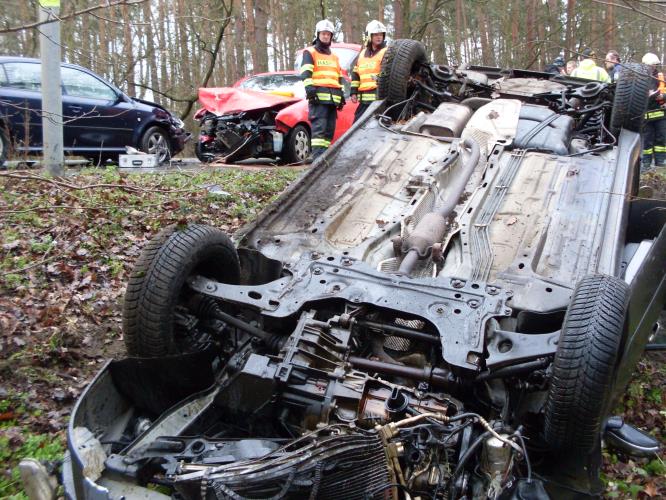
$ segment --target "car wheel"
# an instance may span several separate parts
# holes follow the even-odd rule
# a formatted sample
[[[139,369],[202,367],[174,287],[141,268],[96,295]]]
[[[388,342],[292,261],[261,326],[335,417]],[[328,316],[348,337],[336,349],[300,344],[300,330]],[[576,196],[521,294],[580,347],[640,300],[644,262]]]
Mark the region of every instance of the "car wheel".
[[[216,159],[214,154],[204,150],[203,144],[198,140],[195,146],[195,154],[199,161],[203,163],[211,163]]]
[[[304,125],[297,125],[287,136],[284,159],[286,163],[302,163],[307,159],[311,151],[309,130]]]
[[[192,347],[192,339],[187,331],[177,324],[177,313],[183,310],[190,296],[185,282],[190,275],[197,274],[225,283],[240,283],[240,268],[238,255],[229,237],[218,229],[203,225],[190,225],[181,231],[175,226],[169,226],[156,235],[144,248],[130,276],[123,306],[123,331],[128,354],[143,357],[156,357],[190,351]]]
[[[386,99],[389,104],[397,103],[409,97],[413,91],[414,87],[410,79],[420,65],[427,62],[425,47],[418,41],[406,39],[399,39],[389,46],[384,56],[378,81],[378,98]]]
[[[0,169],[6,169],[5,163],[8,158],[9,151],[10,147],[10,143],[7,132],[3,129],[0,129]]]
[[[629,294],[628,285],[621,279],[603,275],[592,275],[582,279],[576,287],[565,317],[556,353],[552,367],[553,372],[545,408],[544,438],[556,450],[567,450],[586,453],[591,451],[600,437],[603,421],[609,406],[618,355],[621,346]]]
[[[170,160],[172,153],[169,139],[165,131],[159,127],[153,126],[146,131],[143,136],[140,143],[140,149],[147,153],[157,155],[157,161],[159,165]]]
[[[648,95],[652,85],[652,77],[647,66],[635,63],[625,63],[616,84],[610,125],[612,134],[617,137],[623,128],[631,131],[640,133],[648,103]]]

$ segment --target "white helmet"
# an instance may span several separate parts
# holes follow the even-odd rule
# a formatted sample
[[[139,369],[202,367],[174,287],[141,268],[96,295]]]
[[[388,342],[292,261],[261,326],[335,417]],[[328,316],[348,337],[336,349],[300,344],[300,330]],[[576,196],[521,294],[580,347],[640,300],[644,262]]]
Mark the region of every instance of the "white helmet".
[[[376,20],[372,20],[367,24],[366,29],[366,35],[369,36],[381,33],[386,34],[386,26],[380,22]]]
[[[660,60],[658,56],[656,54],[652,53],[647,53],[643,56],[642,61],[642,63],[648,65],[656,65],[660,64]]]
[[[335,28],[332,22],[327,19],[323,19],[316,23],[315,32],[315,36],[318,37],[319,33],[325,31],[329,31],[332,35],[335,34]]]

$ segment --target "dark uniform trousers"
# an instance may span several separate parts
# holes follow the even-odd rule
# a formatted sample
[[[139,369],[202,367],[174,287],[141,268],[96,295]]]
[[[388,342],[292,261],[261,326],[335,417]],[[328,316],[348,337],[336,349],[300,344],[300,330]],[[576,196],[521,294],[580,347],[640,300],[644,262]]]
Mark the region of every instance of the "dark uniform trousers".
[[[369,107],[372,103],[373,102],[359,102],[359,103],[354,115],[354,123],[357,122]]]
[[[650,168],[654,156],[655,166],[666,166],[666,118],[661,119],[647,120],[644,122],[643,135],[643,150],[642,163],[643,169]],[[647,114],[651,112],[649,110]]]
[[[334,135],[336,125],[337,113],[336,106],[332,103],[315,103],[309,102],[309,110],[308,117],[311,124],[312,140],[311,139],[312,149],[312,158],[315,159],[326,151],[330,145]]]

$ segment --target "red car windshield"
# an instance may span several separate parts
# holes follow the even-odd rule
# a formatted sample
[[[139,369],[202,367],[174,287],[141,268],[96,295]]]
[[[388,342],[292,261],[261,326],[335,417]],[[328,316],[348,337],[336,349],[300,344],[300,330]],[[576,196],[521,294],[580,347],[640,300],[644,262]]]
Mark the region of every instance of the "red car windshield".
[[[298,73],[290,74],[276,73],[278,74],[265,74],[248,77],[238,85],[240,88],[268,92],[274,91],[283,92],[292,92],[296,97],[305,98],[303,83]]]

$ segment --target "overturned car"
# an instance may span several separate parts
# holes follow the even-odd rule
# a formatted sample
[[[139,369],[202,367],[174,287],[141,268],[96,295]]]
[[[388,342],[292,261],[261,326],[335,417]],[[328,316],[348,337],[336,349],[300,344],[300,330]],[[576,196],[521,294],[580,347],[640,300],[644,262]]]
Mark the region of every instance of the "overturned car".
[[[143,250],[129,282],[124,303],[124,336],[130,358],[108,363],[75,405],[68,431],[69,454],[63,473],[67,495],[76,498],[546,498],[585,498],[600,494],[601,437],[634,453],[654,453],[656,443],[608,415],[614,395],[624,387],[664,304],[665,212],[632,197],[637,190],[641,119],[652,82],[643,66],[629,64],[615,86],[526,71],[476,67],[455,69],[428,63],[421,43],[399,39],[387,50],[379,83],[380,101],[270,207],[231,239],[211,226],[166,227]]]

